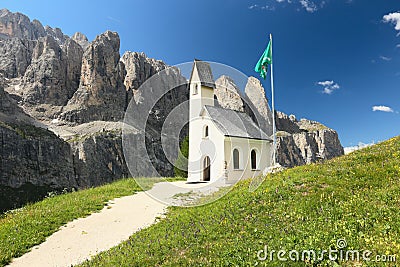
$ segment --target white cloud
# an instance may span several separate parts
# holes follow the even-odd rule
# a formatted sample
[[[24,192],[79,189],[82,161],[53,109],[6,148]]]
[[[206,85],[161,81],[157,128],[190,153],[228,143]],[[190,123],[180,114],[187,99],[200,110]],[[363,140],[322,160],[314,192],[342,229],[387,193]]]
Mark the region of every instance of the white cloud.
[[[347,154],[348,154],[354,151],[365,148],[371,146],[375,144],[374,142],[367,144],[360,142],[359,142],[357,146],[345,147],[344,149],[344,153]]]
[[[318,9],[315,3],[309,0],[301,0],[299,1],[303,8],[305,8],[306,11],[312,13],[318,10]]]
[[[389,61],[393,58],[386,57],[384,56],[380,56],[380,60],[381,59],[385,61]]]
[[[275,7],[273,6],[264,5],[266,6],[262,6],[261,9],[264,10],[274,11],[275,9]]]
[[[272,11],[276,9],[274,8],[276,7],[267,5],[262,6],[256,4],[252,5],[251,5],[247,8],[251,10],[253,9],[268,10]]]
[[[398,44],[397,43],[396,48],[400,48],[400,44]]]
[[[391,108],[387,106],[379,105],[381,106],[374,106],[372,107],[372,111],[378,111],[387,112],[391,112],[391,113],[395,111]]]
[[[383,16],[383,21],[386,23],[391,23],[395,25],[395,30],[400,31],[400,11],[398,12],[390,13],[386,15]]]
[[[276,0],[276,2],[281,3],[285,3],[286,2],[290,4],[292,4],[292,1],[294,0]]]
[[[302,8],[305,9],[308,13],[313,13],[323,8],[327,5],[328,1],[324,0],[318,0],[320,1],[314,0],[278,0],[272,1],[274,0],[269,0],[271,4],[272,5],[267,5],[262,8],[262,6],[253,5],[248,8],[251,9],[257,8],[262,9],[275,10],[275,6],[278,5],[288,6],[287,4],[294,5],[298,5],[301,6],[296,9],[299,10]],[[275,5],[272,3],[274,3],[277,5]]]
[[[334,81],[323,81],[316,83],[319,85],[326,86],[330,86],[334,84]]]
[[[323,91],[321,91],[325,94],[329,94],[328,95],[332,94],[335,90],[340,89],[340,86],[332,80],[327,80],[325,81],[321,81],[316,83],[321,86],[324,87]]]
[[[337,84],[334,84],[331,88],[335,90],[340,88],[341,87]]]

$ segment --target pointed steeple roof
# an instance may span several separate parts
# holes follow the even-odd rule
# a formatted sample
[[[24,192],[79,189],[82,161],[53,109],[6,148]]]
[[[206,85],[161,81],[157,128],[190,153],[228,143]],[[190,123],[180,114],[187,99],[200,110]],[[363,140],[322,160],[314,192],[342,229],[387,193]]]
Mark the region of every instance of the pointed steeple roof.
[[[194,60],[194,61],[192,70],[190,78],[190,82],[192,81],[192,77],[195,69],[197,69],[197,72],[202,86],[210,87],[211,88],[215,89],[215,83],[213,75],[210,64],[207,62],[202,61],[197,59]]]

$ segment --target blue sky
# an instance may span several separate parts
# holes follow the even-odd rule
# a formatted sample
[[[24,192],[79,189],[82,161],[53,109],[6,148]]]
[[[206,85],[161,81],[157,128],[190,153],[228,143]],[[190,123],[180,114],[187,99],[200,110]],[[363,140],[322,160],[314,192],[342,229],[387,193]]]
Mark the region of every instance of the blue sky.
[[[118,32],[121,38],[121,53],[128,50],[145,52],[148,56],[160,59],[171,65],[187,62],[196,58],[228,64],[250,76],[258,75],[252,69],[266,46],[269,33],[274,34],[274,76],[277,109],[286,113],[319,121],[338,131],[342,144],[346,146],[379,141],[400,134],[400,24],[400,0],[265,0],[235,1],[231,0],[171,1],[116,0],[112,1],[30,1],[2,0],[3,7],[23,13],[53,27],[59,27],[68,35],[81,30],[91,41],[97,35],[109,29]],[[269,96],[270,92],[269,79],[262,82]]]

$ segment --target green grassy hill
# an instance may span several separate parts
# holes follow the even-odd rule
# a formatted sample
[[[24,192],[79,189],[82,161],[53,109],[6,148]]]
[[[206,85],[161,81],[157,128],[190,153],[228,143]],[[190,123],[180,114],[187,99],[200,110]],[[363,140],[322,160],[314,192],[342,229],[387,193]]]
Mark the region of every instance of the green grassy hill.
[[[92,261],[86,262],[83,266],[308,266],[397,266],[393,263],[367,262],[353,258],[348,254],[349,261],[329,260],[326,253],[324,259],[309,260],[294,262],[289,259],[285,262],[279,261],[275,252],[274,260],[270,262],[269,253],[266,260],[258,260],[257,253],[268,245],[268,251],[285,249],[287,253],[291,250],[314,250],[319,253],[325,250],[342,248],[343,244],[336,242],[343,238],[348,245],[342,250],[345,254],[349,250],[370,250],[372,254],[364,254],[373,261],[377,255],[400,255],[400,137],[385,142],[321,164],[316,164],[290,169],[278,174],[267,176],[261,187],[251,194],[248,189],[249,181],[241,182],[230,192],[220,200],[208,205],[192,208],[171,208],[168,216],[159,223],[135,234],[127,241],[116,247],[95,257]],[[291,254],[294,259],[297,254]],[[281,256],[288,258],[288,254]]]
[[[10,211],[4,214],[0,214],[0,266],[3,266],[11,261],[11,259],[20,256],[29,251],[30,248],[45,241],[46,237],[57,231],[64,224],[75,219],[87,216],[102,209],[109,200],[120,197],[130,195],[142,190],[138,185],[134,179],[122,179],[111,184],[70,193],[52,196],[36,203],[30,204],[20,209]],[[165,181],[165,178],[147,178],[139,183],[146,189],[150,189],[155,182]]]
[[[86,262],[83,266],[306,266],[397,266],[394,262],[384,263],[357,261],[330,261],[325,253],[325,259],[320,259],[292,262],[287,254],[282,256],[289,261],[283,262],[278,260],[276,251],[271,262],[269,256],[270,251],[285,249],[287,253],[291,250],[315,250],[317,254],[324,250],[338,249],[338,239],[345,239],[347,245],[342,251],[352,250],[371,251],[370,259],[375,259],[375,255],[391,255],[400,256],[400,136],[385,142],[324,163],[293,168],[277,174],[267,176],[261,187],[251,194],[248,189],[250,181],[245,181],[238,184],[228,194],[218,201],[208,205],[191,208],[171,208],[167,217],[156,224],[133,235],[129,240],[114,248],[95,257],[92,261]],[[0,266],[7,264],[12,257],[16,257],[26,252],[33,246],[42,242],[62,225],[75,218],[81,217],[101,209],[108,200],[140,190],[133,179],[126,179],[101,187],[52,197],[45,200],[5,214],[0,217]],[[256,254],[268,246],[267,260],[259,260]],[[149,186],[161,179],[151,179]]]

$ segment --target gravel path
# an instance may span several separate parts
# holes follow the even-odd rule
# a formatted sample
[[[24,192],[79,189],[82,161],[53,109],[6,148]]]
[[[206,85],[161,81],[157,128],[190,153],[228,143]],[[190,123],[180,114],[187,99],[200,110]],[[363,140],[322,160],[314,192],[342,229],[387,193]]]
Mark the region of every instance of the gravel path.
[[[200,184],[187,184],[184,182],[163,182],[157,184],[150,190],[146,192],[139,192],[133,195],[112,200],[109,204],[98,213],[94,213],[85,218],[80,218],[66,224],[58,231],[49,237],[41,244],[32,248],[32,250],[19,258],[14,259],[9,266],[15,267],[20,266],[36,266],[40,267],[51,266],[69,266],[81,263],[102,251],[105,251],[128,239],[133,233],[151,225],[156,222],[157,217],[164,216],[167,206],[183,204],[183,200],[175,195],[180,194],[185,194],[197,196],[208,194],[214,191],[218,190],[219,186]],[[155,195],[157,200],[153,199]]]

